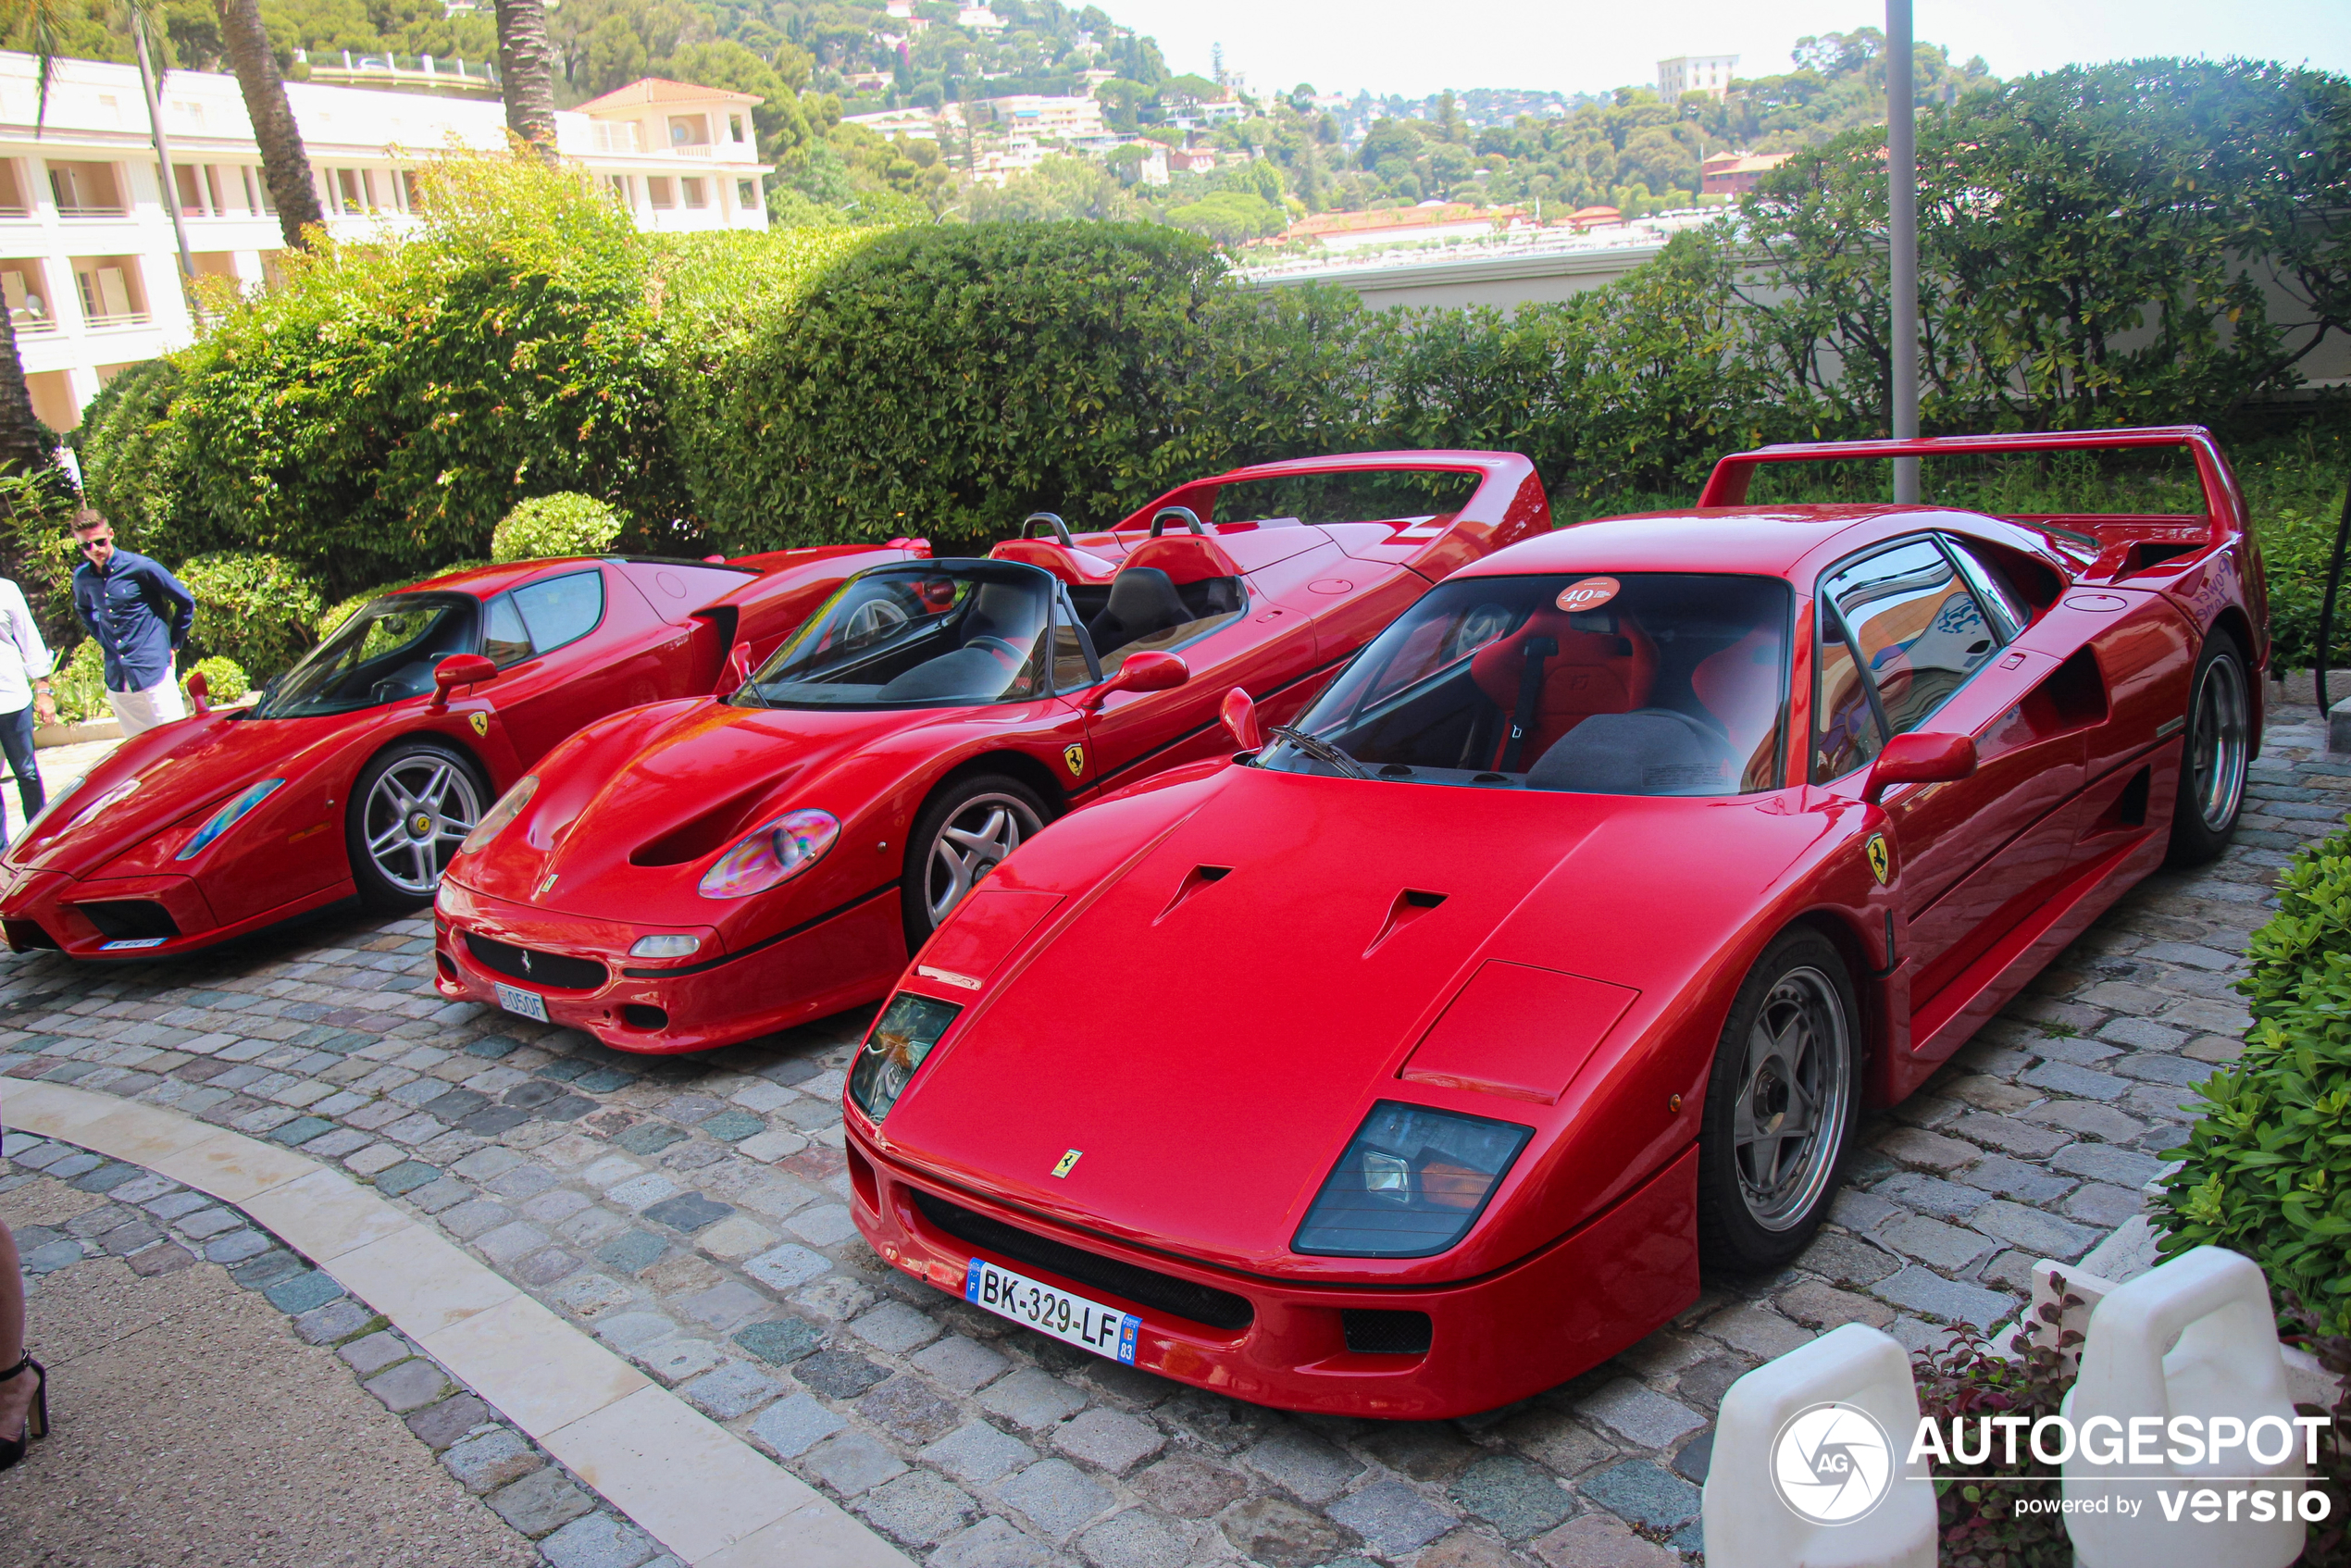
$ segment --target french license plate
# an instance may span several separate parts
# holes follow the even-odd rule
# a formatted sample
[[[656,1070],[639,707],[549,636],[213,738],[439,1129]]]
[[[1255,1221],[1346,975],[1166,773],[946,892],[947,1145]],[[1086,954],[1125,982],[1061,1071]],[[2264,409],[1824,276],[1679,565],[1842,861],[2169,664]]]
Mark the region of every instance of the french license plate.
[[[102,944],[100,951],[108,952],[150,949],[163,945],[169,939],[164,938],[109,940]]]
[[[1125,1364],[1134,1365],[1140,1317],[1095,1303],[975,1257],[967,1264],[965,1300],[1013,1321]]]
[[[541,1022],[549,1022],[544,1001],[541,996],[502,983],[495,983],[495,990],[499,1005],[505,1011]]]

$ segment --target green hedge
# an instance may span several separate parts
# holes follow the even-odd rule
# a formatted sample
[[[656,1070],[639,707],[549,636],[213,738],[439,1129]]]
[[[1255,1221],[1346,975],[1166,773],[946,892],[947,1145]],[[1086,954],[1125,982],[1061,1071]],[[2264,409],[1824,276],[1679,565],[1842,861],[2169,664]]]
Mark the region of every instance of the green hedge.
[[[194,557],[177,567],[176,574],[196,598],[196,612],[188,641],[188,657],[200,660],[215,654],[231,659],[256,678],[267,679],[292,666],[311,644],[311,628],[320,615],[321,597],[316,581],[285,559],[259,552],[221,552]]]
[[[570,492],[558,492],[520,502],[497,524],[491,538],[491,561],[499,563],[571,555],[590,555],[609,553],[628,522],[617,510],[592,497]]]
[[[2183,1161],[2160,1197],[2167,1256],[2207,1243],[2236,1250],[2261,1263],[2273,1286],[2294,1291],[2333,1334],[2351,1332],[2351,830],[2301,850],[2280,880],[2280,912],[2255,934],[2249,950],[2253,971],[2238,987],[2250,998],[2256,1022],[2242,1058],[2205,1084],[2188,1142],[2166,1156]]]

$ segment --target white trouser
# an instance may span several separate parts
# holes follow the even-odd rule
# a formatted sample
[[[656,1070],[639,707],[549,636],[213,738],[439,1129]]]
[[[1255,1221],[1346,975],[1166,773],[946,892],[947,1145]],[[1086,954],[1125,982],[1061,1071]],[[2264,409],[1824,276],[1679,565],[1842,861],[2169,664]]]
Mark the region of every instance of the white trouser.
[[[106,699],[127,739],[155,727],[187,716],[180,691],[173,677],[168,673],[164,681],[144,691],[106,691]]]

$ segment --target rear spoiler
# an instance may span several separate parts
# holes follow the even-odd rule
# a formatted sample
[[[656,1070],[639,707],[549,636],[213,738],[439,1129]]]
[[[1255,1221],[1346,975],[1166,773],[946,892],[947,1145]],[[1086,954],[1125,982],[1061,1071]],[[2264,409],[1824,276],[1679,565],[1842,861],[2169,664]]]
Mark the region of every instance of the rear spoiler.
[[[1760,464],[2062,451],[2095,451],[2156,447],[2184,447],[2193,454],[2204,496],[2204,520],[2209,544],[2219,544],[2251,529],[2244,496],[2211,432],[2204,427],[2194,425],[2093,430],[1781,444],[1727,455],[1718,460],[1697,503],[1701,508],[1745,505],[1753,472]]]

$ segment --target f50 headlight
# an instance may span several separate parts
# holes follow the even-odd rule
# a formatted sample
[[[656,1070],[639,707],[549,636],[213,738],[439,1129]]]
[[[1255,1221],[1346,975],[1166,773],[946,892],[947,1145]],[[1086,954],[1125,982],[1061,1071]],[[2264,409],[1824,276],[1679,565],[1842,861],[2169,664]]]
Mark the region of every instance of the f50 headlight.
[[[459,853],[475,853],[485,848],[518,816],[535,794],[540,781],[537,775],[526,775],[492,805],[460,842]]]
[[[962,1010],[959,1005],[902,990],[891,1001],[875,1023],[856,1058],[849,1079],[849,1092],[855,1104],[873,1121],[879,1123],[889,1113],[913,1076]]]
[[[1384,1100],[1375,1104],[1327,1177],[1291,1245],[1299,1253],[1362,1258],[1405,1258],[1433,1255],[1457,1243],[1475,1221],[1533,1132],[1525,1126]]]
[[[218,809],[201,827],[174,859],[180,861],[192,859],[206,848],[237,822],[284,784],[284,779],[268,779],[252,785]]]
[[[731,848],[702,878],[698,890],[704,897],[722,899],[745,897],[763,891],[804,872],[830,849],[840,835],[840,822],[830,814],[817,809],[794,810],[760,827]]]

